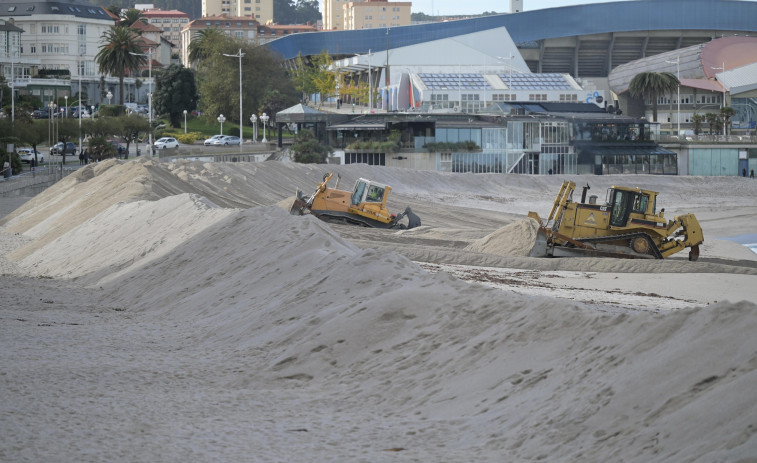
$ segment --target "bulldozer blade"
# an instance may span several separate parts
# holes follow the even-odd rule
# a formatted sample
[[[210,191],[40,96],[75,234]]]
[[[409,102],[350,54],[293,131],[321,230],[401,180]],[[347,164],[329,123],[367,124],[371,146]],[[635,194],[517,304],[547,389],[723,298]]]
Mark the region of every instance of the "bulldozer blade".
[[[547,242],[546,229],[540,226],[537,232],[535,241],[534,245],[529,254],[529,257],[547,257]]]
[[[308,207],[306,201],[299,198],[295,198],[289,211],[291,215],[303,215],[308,212]]]
[[[410,229],[414,228],[422,226],[421,225],[421,219],[415,214],[413,212],[409,206],[405,208],[405,214],[408,218],[408,222],[407,229]]]

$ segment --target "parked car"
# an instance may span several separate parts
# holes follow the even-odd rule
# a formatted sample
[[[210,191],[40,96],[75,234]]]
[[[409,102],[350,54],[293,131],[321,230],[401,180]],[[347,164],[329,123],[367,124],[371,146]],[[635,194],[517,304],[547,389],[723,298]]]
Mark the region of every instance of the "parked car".
[[[37,109],[32,112],[32,117],[35,119],[45,119],[49,118],[49,114],[48,110],[42,109]]]
[[[169,137],[163,137],[154,142],[154,149],[179,148],[179,143],[175,138]]]
[[[239,145],[240,143],[240,138],[236,136],[227,136],[229,135],[216,139],[213,143],[213,145]]]
[[[71,142],[66,142],[64,147],[64,142],[60,142],[50,148],[50,155],[56,155],[65,154],[76,155],[77,149],[76,145]]]
[[[205,146],[210,146],[215,144],[215,141],[219,139],[224,137],[224,135],[213,135],[213,136],[205,140],[204,143]]]
[[[44,162],[43,154],[31,148],[22,148],[17,150],[17,151],[22,162],[31,163],[35,158],[35,152],[36,154],[36,162],[40,163]]]

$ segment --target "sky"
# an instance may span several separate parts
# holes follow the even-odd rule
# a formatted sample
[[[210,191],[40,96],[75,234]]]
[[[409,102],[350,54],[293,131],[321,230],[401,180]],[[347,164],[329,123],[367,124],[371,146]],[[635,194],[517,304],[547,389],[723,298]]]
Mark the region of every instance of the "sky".
[[[495,11],[499,13],[508,13],[510,8],[510,0],[468,0],[464,1],[456,0],[412,0],[412,12],[422,12],[431,15],[433,6],[433,14],[442,15],[479,14],[485,11]],[[530,10],[595,3],[604,3],[617,0],[524,0],[524,10]]]
[[[410,0],[412,3],[412,12],[422,12],[431,15],[448,15],[479,14],[485,11],[495,11],[499,13],[508,13],[510,9],[510,0]],[[524,11],[556,7],[598,3],[605,3],[618,0],[524,0],[523,5]]]

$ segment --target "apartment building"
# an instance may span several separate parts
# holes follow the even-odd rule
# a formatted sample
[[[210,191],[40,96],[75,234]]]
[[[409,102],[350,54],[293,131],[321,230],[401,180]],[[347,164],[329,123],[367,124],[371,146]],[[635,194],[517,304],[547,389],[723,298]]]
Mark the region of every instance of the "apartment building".
[[[247,17],[252,16],[255,20],[261,24],[273,23],[274,13],[273,0],[202,0],[202,17],[219,16],[225,14],[231,17]]]
[[[224,14],[215,16],[202,17],[190,22],[182,31],[182,46],[180,54],[181,63],[190,68],[189,55],[189,45],[201,30],[216,28],[221,29],[225,34],[240,40],[256,44],[263,44],[287,35],[306,32],[316,32],[316,27],[312,25],[281,25],[273,24],[263,25],[255,19],[249,16],[231,16]]]
[[[82,82],[83,93],[96,96],[100,78],[94,58],[101,47],[101,38],[104,32],[114,25],[116,20],[107,10],[83,0],[75,0],[67,3],[47,2],[26,2],[6,0],[0,10],[0,21],[11,24],[23,31],[18,35],[8,35],[14,40],[19,40],[17,51],[9,57],[0,56],[3,74],[10,78],[10,59],[12,56],[17,94],[31,94],[39,97],[44,102],[78,94],[78,83]]]
[[[342,16],[344,19],[344,30],[354,30],[403,26],[410,25],[411,10],[412,2],[391,2],[379,0],[368,0],[364,1],[351,1],[344,4]]]
[[[343,6],[350,2],[347,0],[323,0],[322,10],[323,30],[327,31],[336,30],[344,30],[344,19]]]
[[[188,14],[177,10],[164,10],[157,8],[143,10],[143,15],[147,23],[160,29],[162,36],[177,46],[177,49],[181,49],[181,29],[188,24],[190,19]]]
[[[324,0],[322,7],[323,29],[327,31],[334,30],[353,30],[410,25],[410,19],[412,2],[391,2],[384,0]]]

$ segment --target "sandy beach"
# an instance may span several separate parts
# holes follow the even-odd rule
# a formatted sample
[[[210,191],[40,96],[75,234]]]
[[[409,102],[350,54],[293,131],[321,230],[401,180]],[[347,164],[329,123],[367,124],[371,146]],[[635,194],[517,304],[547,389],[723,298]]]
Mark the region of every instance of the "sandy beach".
[[[162,162],[140,159],[89,164],[33,198],[0,198],[0,442],[0,461],[63,462],[141,461],[370,462],[757,462],[757,254],[732,239],[757,232],[757,181],[733,177],[583,176],[579,177],[437,173],[361,165],[329,166],[280,162],[240,163]],[[689,262],[685,251],[664,260],[528,257],[528,211],[547,213],[563,179],[589,185],[601,199],[612,184],[654,189],[667,218],[694,212],[702,225],[705,239],[698,262]],[[424,225],[410,230],[384,230],[325,223],[311,216],[292,216],[285,210],[297,187],[310,193],[328,170],[338,174],[346,190],[361,176],[393,186],[388,208],[395,213],[410,205]]]

